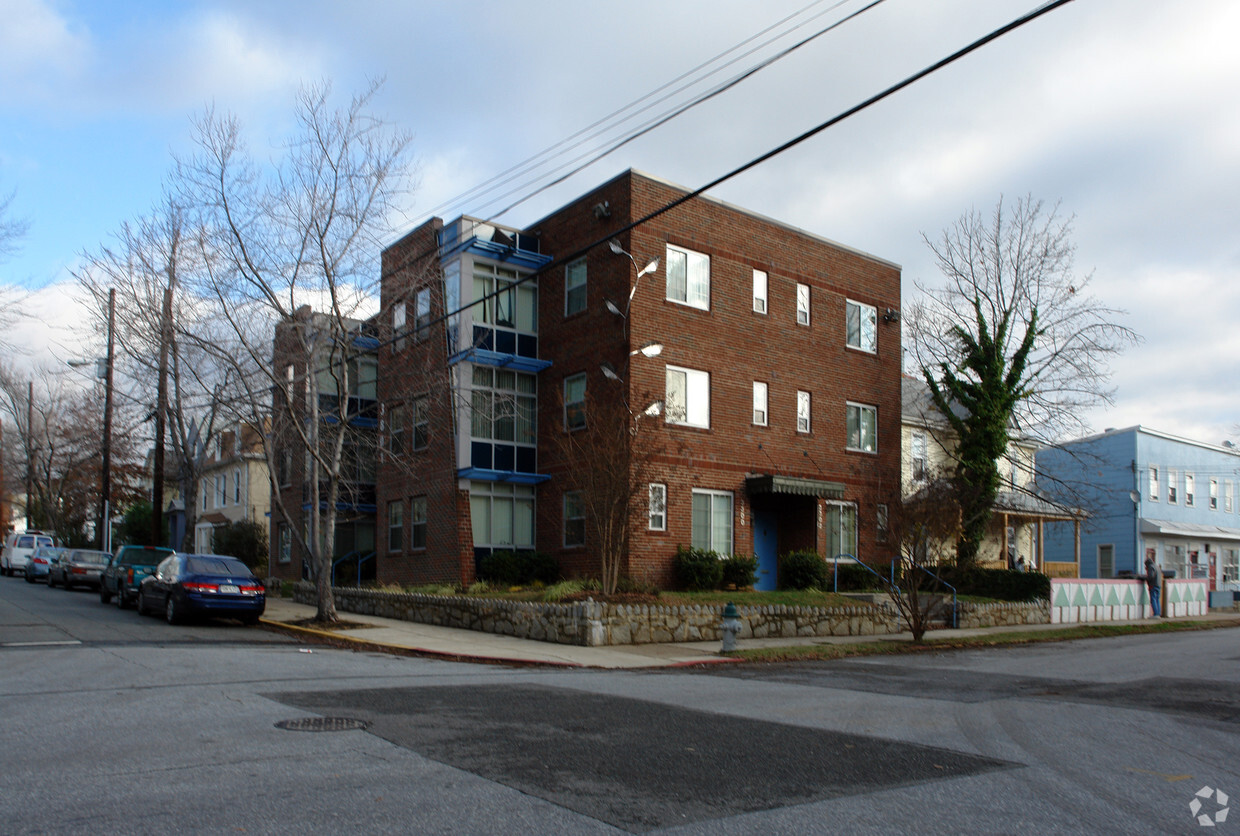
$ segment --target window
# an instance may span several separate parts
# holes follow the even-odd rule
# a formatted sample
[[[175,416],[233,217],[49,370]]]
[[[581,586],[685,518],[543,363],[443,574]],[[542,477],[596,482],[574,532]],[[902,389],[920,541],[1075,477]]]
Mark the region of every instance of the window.
[[[1149,469],[1149,500],[1155,502],[1159,501],[1159,468],[1152,465]]]
[[[1231,513],[1233,509],[1234,483],[1229,480],[1224,483],[1224,512]]]
[[[811,428],[810,420],[811,404],[811,397],[809,392],[803,391],[798,391],[796,408],[797,412],[797,432],[802,433],[809,433]]]
[[[796,288],[796,315],[798,324],[807,326],[810,325],[810,287],[806,284],[797,283]]]
[[[1186,508],[1194,506],[1195,482],[1195,476],[1190,473],[1186,473],[1184,477],[1184,500]]]
[[[585,545],[585,511],[582,493],[578,491],[564,493],[563,499],[564,506],[563,539],[564,547],[573,547]]]
[[[707,372],[668,366],[666,373],[666,393],[665,402],[667,423],[709,428],[710,414],[710,376]]]
[[[877,542],[882,543],[887,542],[889,530],[889,514],[888,505],[884,504],[878,504],[876,508],[876,536]]]
[[[406,438],[406,407],[402,405],[391,406],[388,412],[388,451],[394,456],[400,456],[405,452]]]
[[[667,250],[667,299],[706,310],[710,308],[710,266],[709,257],[700,253],[668,245]]]
[[[283,564],[291,563],[291,550],[292,546],[291,529],[287,523],[280,523],[278,529],[278,563]]]
[[[533,446],[536,438],[535,416],[537,403],[536,392],[536,377],[530,374],[475,364],[472,375],[473,389],[471,396],[471,437],[478,439],[515,442]],[[429,409],[428,403],[421,416],[415,415],[415,422],[421,420],[425,425]]]
[[[732,551],[732,494],[728,492],[695,489],[692,493],[692,547],[718,552],[722,555],[730,555]]]
[[[393,334],[395,338],[395,350],[399,351],[404,349],[405,345],[405,341],[403,338],[407,320],[407,304],[403,301],[398,303],[393,307],[392,316],[392,322]],[[289,369],[291,373],[292,368],[290,365]]]
[[[287,448],[282,448],[277,453],[277,474],[278,482],[280,487],[286,487],[291,485],[291,476],[293,457],[293,453],[291,449]]]
[[[768,422],[767,416],[768,412],[767,402],[768,398],[768,389],[766,383],[754,381],[753,386],[753,414],[752,423],[759,426],[766,426]]]
[[[849,300],[846,303],[846,341],[848,346],[873,353],[877,351],[877,309],[873,306]]]
[[[586,258],[581,258],[567,265],[565,269],[565,308],[564,313],[566,317],[585,310],[587,306],[587,279]]]
[[[473,261],[473,299],[476,303],[471,306],[472,318],[475,326],[496,326],[531,334],[537,333],[537,288],[530,280],[516,285],[524,274],[510,268]]]
[[[876,422],[876,407],[862,404],[848,403],[846,407],[847,439],[847,449],[872,453],[877,451]]]
[[[411,537],[410,549],[426,549],[427,531],[427,497],[420,496],[412,498],[410,519]]]
[[[429,442],[429,403],[426,397],[414,398],[412,403],[413,421],[413,449],[418,450],[426,448]]]
[[[403,550],[403,500],[388,502],[388,549],[391,553]]]
[[[566,429],[573,430],[583,428],[586,423],[585,407],[586,373],[582,373],[564,378],[564,424]]]
[[[202,499],[201,504],[201,509],[204,511],[208,510],[209,506],[209,500],[211,488],[209,479],[204,479],[201,488],[201,495]]]
[[[429,327],[431,322],[431,288],[426,287],[418,290],[415,297],[415,340],[420,341],[428,339],[430,335]]]
[[[1169,504],[1178,504],[1178,472],[1174,470],[1167,470],[1167,500]]]
[[[1218,510],[1218,481],[1215,479],[1209,479],[1209,510]]]
[[[217,475],[216,481],[217,507],[225,507],[227,504],[227,477],[224,475]]]
[[[767,301],[768,277],[766,272],[754,269],[753,274],[753,311],[760,314],[767,314]]]
[[[509,483],[472,481],[470,485],[470,502],[473,539],[475,547],[517,548],[532,548],[534,544],[534,486]]]
[[[241,470],[236,470],[233,475],[233,501],[236,506],[241,504]]]
[[[910,453],[911,467],[911,477],[914,482],[925,481],[928,477],[928,453],[927,436],[924,431],[913,431],[911,435],[911,449]]]
[[[648,530],[661,531],[666,531],[666,503],[667,489],[665,484],[651,483],[649,487],[648,522]]]
[[[825,507],[823,522],[826,536],[826,553],[829,560],[843,555],[857,557],[856,518],[856,507],[851,504],[841,504],[829,503]]]
[[[1097,577],[1101,579],[1107,579],[1114,576],[1114,546],[1110,544],[1097,546]]]

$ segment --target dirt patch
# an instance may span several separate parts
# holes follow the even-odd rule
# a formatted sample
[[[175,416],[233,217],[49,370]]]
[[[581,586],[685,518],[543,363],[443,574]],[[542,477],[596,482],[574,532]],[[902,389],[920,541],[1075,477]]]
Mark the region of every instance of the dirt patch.
[[[369,628],[375,626],[371,624],[344,620],[340,620],[333,622],[322,621],[310,618],[286,622],[283,622],[291,626],[330,631],[339,630],[345,630]]]

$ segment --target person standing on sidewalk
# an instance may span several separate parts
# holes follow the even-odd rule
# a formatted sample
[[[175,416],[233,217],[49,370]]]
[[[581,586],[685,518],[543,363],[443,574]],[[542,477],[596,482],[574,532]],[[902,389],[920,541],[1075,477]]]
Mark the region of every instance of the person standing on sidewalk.
[[[1144,579],[1148,590],[1153,612],[1153,617],[1161,617],[1160,596],[1162,576],[1152,556],[1147,556],[1145,560],[1145,574]]]

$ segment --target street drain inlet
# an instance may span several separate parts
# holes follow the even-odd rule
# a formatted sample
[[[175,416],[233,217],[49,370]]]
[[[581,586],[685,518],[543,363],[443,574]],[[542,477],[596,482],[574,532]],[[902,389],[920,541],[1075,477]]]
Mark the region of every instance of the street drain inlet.
[[[315,732],[331,732],[368,729],[369,722],[354,718],[340,717],[309,717],[275,722],[275,726],[284,730]]]

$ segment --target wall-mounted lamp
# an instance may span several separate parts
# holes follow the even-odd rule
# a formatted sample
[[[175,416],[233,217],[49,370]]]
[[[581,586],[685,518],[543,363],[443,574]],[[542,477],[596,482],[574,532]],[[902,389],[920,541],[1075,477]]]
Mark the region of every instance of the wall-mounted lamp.
[[[607,218],[611,215],[608,201],[603,201],[594,205],[592,210],[595,218],[600,220]]]
[[[900,312],[892,308],[887,308],[883,316],[883,321],[885,322],[892,323],[899,322],[900,318]]]

